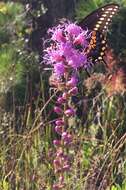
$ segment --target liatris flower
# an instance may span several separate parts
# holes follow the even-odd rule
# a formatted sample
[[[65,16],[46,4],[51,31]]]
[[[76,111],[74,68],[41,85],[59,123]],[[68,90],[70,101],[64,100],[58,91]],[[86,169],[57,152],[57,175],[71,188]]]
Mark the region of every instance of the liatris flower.
[[[71,108],[68,109],[64,112],[67,117],[70,117],[75,115],[75,110]]]
[[[59,184],[57,184],[57,183],[53,185],[53,190],[61,190],[62,189]]]
[[[71,67],[70,68],[76,71],[76,69],[77,69],[81,67],[87,68],[88,66],[88,62],[86,54],[86,47],[88,46],[89,40],[90,34],[89,36],[87,29],[86,31],[84,30],[79,26],[74,23],[73,23],[67,22],[69,23],[64,23],[62,26],[61,24],[48,31],[51,36],[50,43],[52,44],[46,50],[45,48],[45,53],[44,60],[46,64],[49,64],[55,69],[53,70],[56,76],[60,78],[61,77],[65,74],[67,68]],[[76,45],[80,45],[78,49]]]
[[[66,22],[68,23],[60,24],[58,26],[53,28],[48,31],[51,37],[49,42],[49,46],[45,50],[44,60],[46,64],[50,64],[52,68],[52,77],[50,77],[50,85],[54,86],[60,94],[56,101],[56,105],[54,108],[54,112],[61,118],[56,120],[55,125],[55,131],[61,139],[57,140],[53,140],[53,144],[56,150],[55,156],[53,164],[54,170],[56,177],[56,181],[53,186],[53,190],[57,190],[61,189],[65,187],[64,177],[64,173],[68,172],[70,169],[70,161],[68,158],[68,148],[72,143],[73,138],[71,134],[67,132],[68,122],[69,118],[75,116],[75,111],[70,105],[70,97],[77,95],[78,91],[77,85],[78,81],[77,76],[77,70],[81,68],[88,68],[89,64],[87,56],[87,49],[89,42],[90,35],[88,34],[88,30],[84,30],[79,26],[74,23]]]
[[[58,97],[57,102],[58,104],[62,104],[66,102],[66,100],[62,97]]]
[[[64,176],[61,175],[59,178],[59,182],[62,183],[64,182]]]
[[[54,184],[53,186],[53,190],[60,190],[64,188],[65,184]]]
[[[61,145],[61,141],[59,140],[54,140],[53,143],[55,146],[60,146]]]
[[[62,76],[65,72],[65,67],[63,63],[61,62],[54,64],[54,74],[55,72],[58,77]]]
[[[60,126],[64,125],[64,121],[62,119],[58,119],[56,122],[57,127],[58,126]]]
[[[57,133],[61,135],[62,134],[62,130],[63,130],[62,126],[55,126],[55,130]]]
[[[70,169],[70,164],[69,166],[68,164],[64,166],[63,169],[65,171],[69,171]]]
[[[73,37],[77,36],[83,31],[81,27],[76,25],[77,24],[71,23],[68,25],[67,25],[65,29],[68,33],[70,35]]]
[[[76,77],[74,76],[72,76],[70,80],[68,80],[66,84],[68,88],[69,87],[75,87],[76,86],[78,81]]]
[[[66,100],[70,97],[68,93],[66,92],[64,92],[62,96],[64,100],[65,99]]]
[[[76,70],[76,69],[80,69],[79,68],[84,66],[87,62],[87,56],[82,53],[76,52],[76,49],[74,53],[73,51],[73,55],[68,58],[68,65],[72,67],[72,68]]]
[[[66,132],[63,132],[62,135],[62,139],[66,145],[70,144],[72,141],[72,135]]]
[[[58,29],[56,30],[55,30],[52,36],[52,40],[59,42],[64,42],[65,44],[66,40],[66,39],[64,35],[63,36],[63,32],[62,29]]]
[[[82,33],[80,34],[75,38],[74,43],[76,45],[81,45],[86,48],[88,45],[88,43],[86,37],[85,38],[83,33]],[[86,34],[88,31],[85,32],[85,33]],[[86,36],[86,35],[85,34],[85,36]]]
[[[55,105],[54,110],[57,114],[62,114],[63,112],[61,108],[57,106],[56,107]]]
[[[60,147],[57,151],[56,156],[58,157],[62,157],[64,154],[62,149]]]
[[[53,162],[55,166],[59,167],[60,166],[61,166],[59,159],[55,159]]]
[[[68,91],[68,94],[72,95],[76,95],[78,92],[78,88],[76,87],[74,87]]]

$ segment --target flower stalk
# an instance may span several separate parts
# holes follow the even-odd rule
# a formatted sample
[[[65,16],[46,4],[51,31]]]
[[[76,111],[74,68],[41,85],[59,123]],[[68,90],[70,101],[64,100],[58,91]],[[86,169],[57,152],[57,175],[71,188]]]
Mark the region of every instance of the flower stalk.
[[[59,25],[49,30],[49,34],[51,35],[49,46],[45,50],[45,54],[44,59],[46,64],[51,66],[52,70],[51,83],[59,92],[59,95],[56,101],[56,105],[54,106],[54,110],[57,115],[57,119],[55,123],[55,131],[59,136],[59,140],[55,139],[53,142],[56,151],[55,154],[55,158],[53,162],[54,172],[56,177],[56,181],[53,185],[53,190],[59,190],[65,188],[65,172],[69,172],[71,163],[70,162],[69,150],[72,144],[73,137],[69,130],[69,118],[76,116],[76,110],[71,106],[70,101],[72,97],[78,95],[78,69],[83,68],[88,68],[88,60],[86,52],[89,42],[89,33],[87,30],[85,31],[79,26],[74,23],[67,22]]]

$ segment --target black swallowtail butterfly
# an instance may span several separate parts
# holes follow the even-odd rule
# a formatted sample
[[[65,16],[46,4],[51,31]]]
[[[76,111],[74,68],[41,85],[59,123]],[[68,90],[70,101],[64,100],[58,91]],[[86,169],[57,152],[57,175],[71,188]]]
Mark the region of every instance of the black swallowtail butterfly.
[[[99,61],[103,60],[104,62],[103,58],[105,54],[106,46],[106,35],[108,28],[108,27],[110,24],[114,15],[116,14],[119,9],[119,6],[120,5],[112,3],[114,4],[108,4],[94,11],[82,20],[79,24],[83,29],[87,29],[86,28],[90,31],[92,31],[90,43],[89,41],[89,47],[87,51],[88,57],[91,58],[92,63],[94,64]]]

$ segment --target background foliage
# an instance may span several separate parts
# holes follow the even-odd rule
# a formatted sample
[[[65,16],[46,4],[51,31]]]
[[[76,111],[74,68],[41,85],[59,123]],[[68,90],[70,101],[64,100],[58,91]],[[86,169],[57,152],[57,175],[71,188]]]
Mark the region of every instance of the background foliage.
[[[22,1],[1,1],[0,4],[0,125],[0,189],[5,190],[51,190],[53,181],[55,180],[52,164],[54,156],[53,153],[54,149],[52,142],[55,136],[53,128],[52,120],[55,116],[52,110],[54,98],[49,89],[48,79],[51,73],[45,71],[42,63],[42,51],[43,49],[42,42],[48,28],[58,22],[58,19],[64,17],[75,20],[79,20],[100,6],[111,2],[106,0],[92,0],[63,1],[40,0]],[[101,75],[92,75],[93,79],[86,80],[86,74],[82,71],[79,100],[77,103],[77,115],[75,121],[71,122],[74,138],[73,150],[70,152],[73,158],[71,168],[71,173],[66,176],[67,189],[79,190],[83,189],[88,190],[126,190],[126,131],[125,127],[126,121],[126,97],[125,90],[109,94],[106,88],[100,79]],[[125,0],[111,1],[120,4],[121,8],[120,12],[114,20],[111,28],[108,33],[109,44],[115,50],[116,59],[120,59],[119,69],[123,68],[125,72],[126,56],[126,4]],[[96,66],[98,71],[102,71]],[[90,82],[95,80],[95,84]],[[100,188],[99,184],[102,184]]]

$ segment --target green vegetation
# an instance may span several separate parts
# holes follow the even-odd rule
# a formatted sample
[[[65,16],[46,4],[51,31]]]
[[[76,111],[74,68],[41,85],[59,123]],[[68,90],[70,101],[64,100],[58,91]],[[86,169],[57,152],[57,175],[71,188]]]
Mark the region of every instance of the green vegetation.
[[[54,129],[54,125],[55,114],[53,114],[53,108],[56,92],[49,90],[48,80],[50,73],[42,70],[38,65],[38,54],[27,48],[27,35],[31,34],[34,29],[27,26],[27,21],[28,17],[23,4],[11,1],[0,3],[0,190],[52,190],[52,186],[55,180],[55,176],[53,167],[53,163],[55,151],[53,140],[56,136]],[[66,186],[64,190],[126,190],[126,96],[125,87],[122,83],[125,83],[125,75],[123,82],[119,83],[110,76],[110,80],[106,86],[100,75],[95,73],[88,79],[82,71],[82,80],[80,86],[80,92],[79,97],[82,101],[81,109],[82,113],[81,116],[76,116],[75,120],[70,121],[70,130],[73,136],[73,143],[69,152],[71,159],[71,168],[69,173],[66,173],[65,180]],[[126,4],[125,0],[115,1],[123,7],[120,14],[115,19],[112,27],[109,33],[109,39],[111,47],[113,47],[117,55],[116,59],[121,59],[120,63],[126,64],[126,33],[125,28],[126,10],[125,8]],[[76,19],[79,20],[100,6],[110,2],[106,0],[79,0],[76,9]],[[115,30],[119,23],[120,31],[115,34]],[[33,13],[38,13],[38,9]]]

